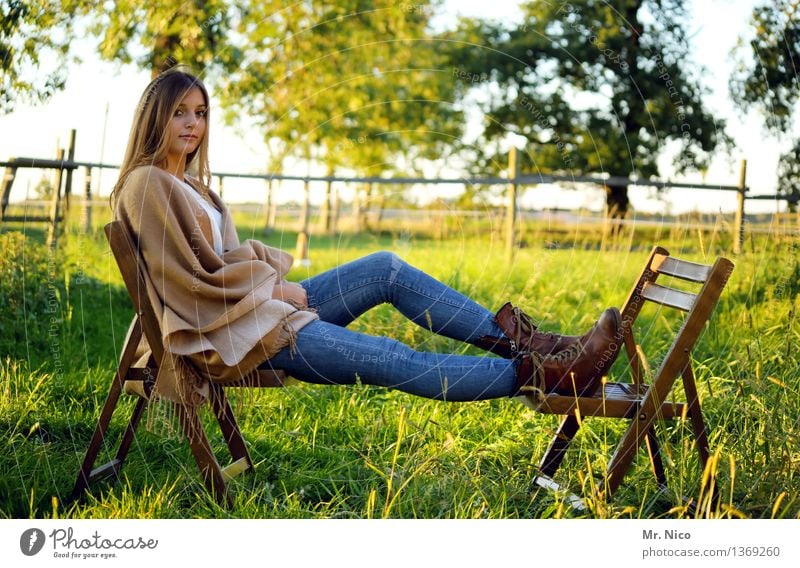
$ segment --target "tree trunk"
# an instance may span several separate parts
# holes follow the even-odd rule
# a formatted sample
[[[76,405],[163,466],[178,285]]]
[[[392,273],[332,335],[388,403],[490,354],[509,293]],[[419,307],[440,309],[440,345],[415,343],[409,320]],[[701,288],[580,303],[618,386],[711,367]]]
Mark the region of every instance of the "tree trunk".
[[[606,215],[609,222],[609,228],[611,236],[616,236],[620,231],[623,225],[620,221],[626,218],[629,204],[628,193],[628,185],[605,185],[604,188],[606,192]]]

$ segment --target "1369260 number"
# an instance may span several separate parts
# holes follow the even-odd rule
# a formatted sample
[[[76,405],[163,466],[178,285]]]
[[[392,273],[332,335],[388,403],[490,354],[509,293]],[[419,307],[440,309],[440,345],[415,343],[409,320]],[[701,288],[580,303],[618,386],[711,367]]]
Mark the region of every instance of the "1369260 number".
[[[776,546],[771,547],[767,546],[747,546],[745,547],[741,546],[737,548],[737,556],[748,557],[776,557],[780,556],[780,548]]]

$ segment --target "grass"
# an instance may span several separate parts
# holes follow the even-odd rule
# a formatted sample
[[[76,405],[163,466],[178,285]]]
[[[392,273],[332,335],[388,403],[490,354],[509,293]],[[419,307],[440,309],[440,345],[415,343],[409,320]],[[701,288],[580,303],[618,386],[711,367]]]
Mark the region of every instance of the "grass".
[[[553,517],[666,518],[693,516],[676,494],[702,501],[705,493],[687,424],[678,422],[659,428],[671,494],[658,494],[643,448],[613,501],[598,499],[595,486],[623,429],[624,422],[587,419],[559,472],[558,481],[588,500],[588,512],[576,513],[563,497],[531,486],[532,475],[558,424],[558,417],[539,415],[508,399],[470,403],[441,403],[368,386],[328,387],[301,384],[291,388],[233,393],[234,407],[257,468],[234,481],[234,508],[223,511],[206,495],[185,442],[141,429],[117,484],[99,483],[81,503],[66,502],[103,401],[133,311],[101,231],[86,236],[72,231],[53,253],[42,247],[43,233],[27,228],[24,235],[6,228],[0,236],[0,436],[0,515],[9,518],[549,518]],[[692,356],[723,506],[717,511],[701,508],[698,516],[800,518],[800,325],[797,314],[800,274],[797,241],[754,236],[736,260],[736,271]],[[725,235],[684,230],[637,231],[599,253],[600,242],[593,234],[529,226],[513,263],[503,261],[501,238],[496,231],[454,226],[442,240],[402,227],[376,235],[312,236],[310,268],[295,268],[288,278],[297,280],[376,250],[389,249],[494,310],[509,299],[541,319],[544,329],[572,333],[585,329],[607,305],[621,305],[655,240],[679,256],[709,263],[718,253],[731,257]],[[479,354],[478,350],[418,329],[389,306],[379,306],[352,324],[355,329],[392,336],[422,350]],[[642,313],[638,338],[655,367],[681,322],[671,313],[650,309]],[[237,215],[242,238],[256,238],[293,252],[296,234],[285,231],[262,236],[251,217]],[[122,431],[133,401],[125,400],[113,421],[112,440]],[[221,452],[223,442],[214,428],[213,446]],[[611,370],[615,379],[621,379],[623,360]]]

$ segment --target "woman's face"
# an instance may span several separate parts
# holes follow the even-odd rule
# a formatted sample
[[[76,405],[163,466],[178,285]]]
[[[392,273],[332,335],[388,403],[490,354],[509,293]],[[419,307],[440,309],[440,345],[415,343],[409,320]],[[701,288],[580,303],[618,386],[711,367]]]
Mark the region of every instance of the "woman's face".
[[[205,134],[207,107],[201,89],[193,88],[185,96],[176,110],[168,125],[169,137],[169,156],[177,160],[196,150]]]

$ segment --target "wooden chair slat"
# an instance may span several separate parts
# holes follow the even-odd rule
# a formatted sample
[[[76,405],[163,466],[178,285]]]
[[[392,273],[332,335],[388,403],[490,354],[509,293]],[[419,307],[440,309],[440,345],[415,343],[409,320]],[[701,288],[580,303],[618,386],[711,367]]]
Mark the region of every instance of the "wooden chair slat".
[[[646,299],[656,303],[689,312],[692,308],[696,299],[696,295],[653,283],[649,282],[644,285],[641,296]]]
[[[662,254],[656,254],[650,267],[659,273],[698,283],[704,283],[707,279],[711,270],[710,266],[678,259]]]
[[[635,413],[639,405],[644,399],[649,388],[645,385],[636,386],[630,383],[607,383],[601,390],[589,396],[576,397],[572,396],[551,394],[546,396],[537,411],[541,413],[566,415],[571,414],[578,410],[582,417],[600,416],[618,418],[631,418]],[[685,404],[664,402],[660,407],[659,417],[663,419],[671,419],[681,416],[684,411]]]

